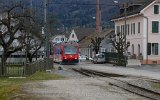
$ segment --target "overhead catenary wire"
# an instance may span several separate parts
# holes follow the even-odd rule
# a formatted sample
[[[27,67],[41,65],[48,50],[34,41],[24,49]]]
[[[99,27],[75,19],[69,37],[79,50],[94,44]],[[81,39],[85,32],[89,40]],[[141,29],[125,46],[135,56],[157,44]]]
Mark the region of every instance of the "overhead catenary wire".
[[[96,4],[92,3],[50,3],[48,4],[61,5],[82,5],[83,6],[94,5],[94,6],[98,4],[94,3]],[[113,4],[104,4],[100,3],[99,5],[114,6],[116,5]]]
[[[52,5],[61,5],[66,6],[71,5],[84,6],[94,6],[98,4],[83,3],[47,3],[51,6]],[[103,6],[113,6],[114,8],[115,4],[103,4],[101,3],[98,5]],[[39,5],[40,8],[44,8],[44,6],[43,5]]]

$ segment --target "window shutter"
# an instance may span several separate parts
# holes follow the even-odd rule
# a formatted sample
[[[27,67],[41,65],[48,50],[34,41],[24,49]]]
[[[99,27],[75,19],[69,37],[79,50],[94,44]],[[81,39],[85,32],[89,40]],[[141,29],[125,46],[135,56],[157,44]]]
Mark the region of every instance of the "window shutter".
[[[128,36],[130,33],[129,34],[130,31],[130,25],[128,23]]]
[[[140,22],[138,22],[138,33],[140,33]]]
[[[147,54],[150,55],[151,55],[151,43],[148,43],[147,48]]]
[[[133,34],[135,34],[135,23],[133,23]]]
[[[152,33],[155,33],[155,22],[153,20],[152,25]]]
[[[155,25],[156,29],[156,33],[158,33],[159,29],[159,22],[156,22],[156,27]]]

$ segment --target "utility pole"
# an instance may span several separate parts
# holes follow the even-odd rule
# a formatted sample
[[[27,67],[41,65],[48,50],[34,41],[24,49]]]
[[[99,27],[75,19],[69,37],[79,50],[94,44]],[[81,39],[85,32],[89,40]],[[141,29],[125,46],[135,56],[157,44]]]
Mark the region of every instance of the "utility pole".
[[[32,11],[33,5],[32,0],[30,0],[30,5]],[[32,13],[32,12],[31,11],[31,13]]]
[[[50,61],[49,57],[50,55],[49,42],[49,38],[48,25],[47,16],[48,4],[48,0],[45,0],[44,3],[44,26],[45,40],[45,52],[46,56],[45,54],[46,62],[46,66],[45,67],[47,71],[49,69]]]
[[[126,22],[127,18],[126,20],[127,13],[127,9],[128,5],[127,3],[124,4],[124,8],[125,20],[124,18],[125,22],[125,33],[124,34],[125,38],[124,36],[125,40],[125,53],[124,51],[125,55],[125,67],[127,63],[127,44],[126,40],[127,34],[127,20]]]

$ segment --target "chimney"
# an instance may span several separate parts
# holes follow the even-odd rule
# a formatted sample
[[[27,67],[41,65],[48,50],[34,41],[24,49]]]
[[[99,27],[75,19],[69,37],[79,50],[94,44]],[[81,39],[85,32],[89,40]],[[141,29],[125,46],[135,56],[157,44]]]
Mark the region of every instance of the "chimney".
[[[96,0],[96,33],[98,33],[99,35],[100,31],[100,18],[101,20],[100,16],[101,18],[100,13],[100,7],[99,0]]]
[[[160,0],[156,0],[157,3],[160,3]]]

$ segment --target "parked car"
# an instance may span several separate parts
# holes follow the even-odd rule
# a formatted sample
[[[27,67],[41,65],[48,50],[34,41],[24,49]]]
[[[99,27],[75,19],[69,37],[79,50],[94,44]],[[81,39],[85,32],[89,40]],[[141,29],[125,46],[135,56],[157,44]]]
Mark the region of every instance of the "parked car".
[[[105,63],[106,62],[105,55],[103,54],[96,54],[96,56],[94,57],[92,62],[95,64],[98,63]]]
[[[86,55],[80,55],[79,58],[80,61],[86,61],[87,57]]]
[[[89,58],[89,62],[90,60],[92,63],[93,59],[94,58]]]

